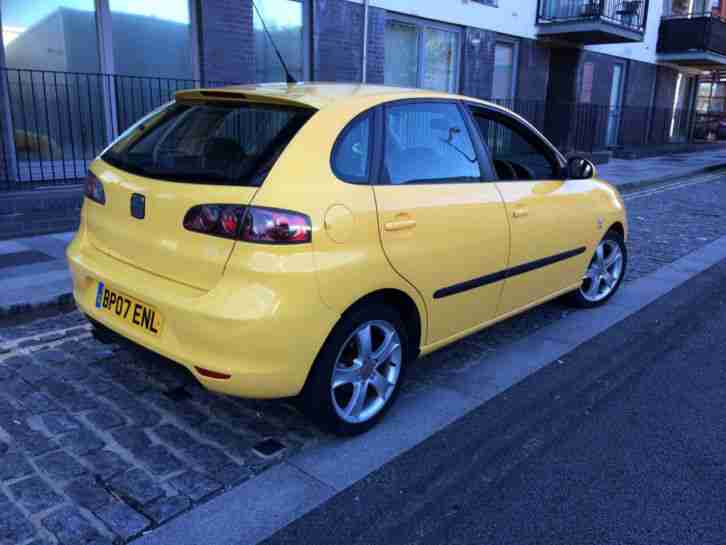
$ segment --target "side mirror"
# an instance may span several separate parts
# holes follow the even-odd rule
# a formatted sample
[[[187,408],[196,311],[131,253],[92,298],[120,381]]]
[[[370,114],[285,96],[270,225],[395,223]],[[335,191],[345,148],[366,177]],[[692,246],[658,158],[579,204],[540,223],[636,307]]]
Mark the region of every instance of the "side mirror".
[[[583,180],[593,178],[595,175],[595,167],[589,160],[581,157],[573,157],[568,160],[567,167],[567,175],[569,179]]]

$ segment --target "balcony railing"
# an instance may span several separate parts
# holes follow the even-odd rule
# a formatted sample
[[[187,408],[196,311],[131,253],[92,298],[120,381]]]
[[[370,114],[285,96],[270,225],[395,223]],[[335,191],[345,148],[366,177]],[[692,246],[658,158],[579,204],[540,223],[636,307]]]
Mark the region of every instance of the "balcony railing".
[[[640,41],[647,25],[648,0],[538,0],[537,23],[540,27],[540,33],[557,35],[566,40],[569,34],[576,41],[584,43],[599,43],[633,41]]]
[[[706,66],[722,64],[726,64],[726,21],[709,13],[693,13],[685,15],[673,15],[663,18],[660,25],[657,52],[662,55],[666,55],[668,60],[682,65]]]

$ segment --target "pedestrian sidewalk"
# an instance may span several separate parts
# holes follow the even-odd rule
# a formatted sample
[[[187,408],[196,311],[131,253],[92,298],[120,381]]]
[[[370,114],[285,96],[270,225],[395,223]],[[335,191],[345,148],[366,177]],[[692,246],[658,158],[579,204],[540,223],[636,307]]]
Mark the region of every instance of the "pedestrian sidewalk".
[[[665,155],[655,157],[631,160],[627,159],[612,159],[606,164],[597,166],[598,177],[608,181],[622,189],[630,189],[642,185],[648,185],[665,179],[683,177],[726,167],[726,148],[719,150],[712,150],[701,152]]]
[[[0,275],[5,277],[3,289],[0,293],[0,316],[26,311],[32,308],[67,304],[71,299],[71,281],[66,266],[64,252],[73,235],[69,232],[57,234],[0,241]],[[625,190],[648,185],[670,178],[683,178],[726,167],[726,149],[722,151],[711,150],[704,152],[676,154],[637,160],[613,159],[608,164],[597,166],[598,176]]]

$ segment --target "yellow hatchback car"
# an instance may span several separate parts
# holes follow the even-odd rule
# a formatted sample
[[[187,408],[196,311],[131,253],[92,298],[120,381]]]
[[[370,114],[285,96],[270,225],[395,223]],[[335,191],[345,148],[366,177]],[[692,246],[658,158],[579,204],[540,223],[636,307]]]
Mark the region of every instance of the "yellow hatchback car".
[[[80,228],[67,252],[76,301],[103,339],[115,333],[186,366],[207,389],[252,398],[296,397],[312,416],[337,434],[356,434],[373,426],[394,402],[407,366],[417,357],[564,293],[583,308],[602,304],[616,292],[625,274],[627,225],[624,204],[616,188],[594,178],[594,166],[582,158],[566,160],[532,125],[508,110],[480,100],[434,92],[368,85],[328,84],[278,84],[185,91],[121,135],[90,165]]]

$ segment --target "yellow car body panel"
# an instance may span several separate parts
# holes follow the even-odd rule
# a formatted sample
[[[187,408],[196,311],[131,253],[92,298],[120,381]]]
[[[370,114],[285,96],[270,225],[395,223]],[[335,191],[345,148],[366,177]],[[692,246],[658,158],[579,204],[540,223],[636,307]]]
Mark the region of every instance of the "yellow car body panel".
[[[76,303],[85,314],[123,336],[187,367],[202,384],[213,391],[256,398],[276,398],[298,394],[314,358],[339,316],[322,303],[318,292],[311,252],[301,252],[296,246],[276,247],[273,252],[261,245],[233,255],[222,279],[209,291],[200,290],[146,271],[105,254],[94,247],[88,237],[84,219],[77,235],[67,249]],[[95,306],[97,282],[105,282],[112,288],[150,305],[161,313],[164,325],[160,336],[153,337]],[[231,375],[230,379],[222,380],[205,377],[198,372],[197,367]],[[83,215],[90,204],[85,203]]]
[[[442,288],[505,269],[508,263],[509,231],[504,207],[494,184],[480,183],[407,185],[385,185],[375,186],[376,199],[379,207],[381,240],[392,267],[417,287],[425,301],[430,318],[428,342],[433,343],[495,318],[502,285],[500,281],[474,290],[474,294],[465,292],[449,297],[436,297],[437,291]]]
[[[627,231],[623,202],[615,188],[597,179],[573,181],[492,182],[411,186],[357,185],[338,180],[331,167],[331,153],[341,131],[359,114],[391,100],[431,98],[485,102],[436,92],[361,85],[306,84],[252,86],[179,92],[178,100],[192,103],[211,99],[313,107],[319,109],[291,140],[260,187],[209,186],[148,180],[120,170],[97,158],[90,169],[105,186],[106,205],[85,200],[80,229],[67,251],[77,304],[89,317],[116,332],[187,367],[203,385],[218,392],[256,398],[286,397],[299,393],[321,348],[343,313],[363,297],[386,290],[399,293],[414,303],[420,318],[419,350],[426,354],[471,333],[577,287],[599,240],[617,222]],[[278,246],[234,241],[187,232],[181,223],[185,211],[196,204],[217,202],[289,209],[308,215],[312,226],[312,244]],[[95,305],[99,281],[158,310],[163,318],[163,330],[159,336],[148,335]],[[446,297],[435,296],[439,289],[577,248],[585,248],[573,258]],[[146,196],[151,208],[143,222],[128,218],[128,199],[135,193]],[[199,373],[198,367],[227,375],[229,379],[214,379]],[[451,224],[464,236],[451,239]]]

